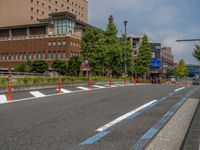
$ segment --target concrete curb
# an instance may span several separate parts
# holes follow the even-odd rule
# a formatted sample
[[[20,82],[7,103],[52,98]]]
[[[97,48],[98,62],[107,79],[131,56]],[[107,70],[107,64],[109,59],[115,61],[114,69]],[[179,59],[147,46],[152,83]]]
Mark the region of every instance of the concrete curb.
[[[199,99],[191,99],[191,98],[187,100],[183,105],[176,113],[168,122],[163,128],[156,136],[146,148],[146,150],[164,149],[165,150],[176,150],[180,149],[182,142],[183,141],[191,122],[196,110],[199,103]]]

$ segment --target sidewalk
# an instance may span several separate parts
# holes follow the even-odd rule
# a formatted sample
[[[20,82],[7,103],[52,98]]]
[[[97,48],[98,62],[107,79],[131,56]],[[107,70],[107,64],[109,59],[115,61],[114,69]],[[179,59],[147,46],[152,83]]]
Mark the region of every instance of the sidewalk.
[[[181,148],[181,150],[200,150],[200,103],[196,111],[196,113],[194,117],[188,132],[186,136],[185,140]]]

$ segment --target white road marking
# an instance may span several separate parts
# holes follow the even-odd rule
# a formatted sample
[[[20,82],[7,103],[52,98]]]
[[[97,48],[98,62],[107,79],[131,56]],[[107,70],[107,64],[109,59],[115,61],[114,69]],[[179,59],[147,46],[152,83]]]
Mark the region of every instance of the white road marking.
[[[35,97],[44,97],[46,96],[42,93],[38,91],[33,91],[29,93],[31,94]]]
[[[97,85],[93,85],[93,87],[100,88],[107,88],[102,86]]]
[[[0,104],[7,103],[7,99],[6,95],[0,95]]]
[[[105,130],[118,123],[122,121],[132,115],[145,108],[146,107],[147,107],[152,104],[156,102],[158,100],[154,100],[141,106],[137,108],[136,109],[129,112],[118,118],[117,118],[114,120],[101,127],[96,130],[100,132],[101,132]]]
[[[62,88],[61,87],[61,92],[64,93],[71,93],[73,92]],[[58,92],[58,89],[57,90]]]
[[[78,87],[76,88],[80,89],[87,91],[91,89],[84,87],[83,87]]]
[[[185,89],[185,87],[180,87],[182,88],[179,88],[173,91],[177,92],[181,90]]]

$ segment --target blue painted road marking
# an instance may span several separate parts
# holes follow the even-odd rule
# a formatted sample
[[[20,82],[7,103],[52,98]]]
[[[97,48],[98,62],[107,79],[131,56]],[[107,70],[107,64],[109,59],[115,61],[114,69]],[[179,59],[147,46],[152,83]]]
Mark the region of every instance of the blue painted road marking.
[[[157,123],[145,133],[133,147],[134,150],[140,150],[144,149],[145,145],[158,133],[161,129],[171,118],[185,102],[188,98],[190,96],[199,88],[196,88],[194,89],[187,94],[186,97],[184,97],[171,108]]]
[[[103,137],[110,133],[110,131],[103,131],[101,132],[100,132],[95,135],[91,137],[79,144],[80,145],[90,145],[94,143]]]

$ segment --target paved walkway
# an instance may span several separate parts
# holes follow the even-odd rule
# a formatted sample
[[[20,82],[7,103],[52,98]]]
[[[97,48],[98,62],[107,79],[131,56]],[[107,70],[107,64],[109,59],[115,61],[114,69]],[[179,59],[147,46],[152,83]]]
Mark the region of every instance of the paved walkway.
[[[185,140],[184,144],[182,146],[181,150],[200,150],[200,103],[198,107],[195,115],[190,128]]]

